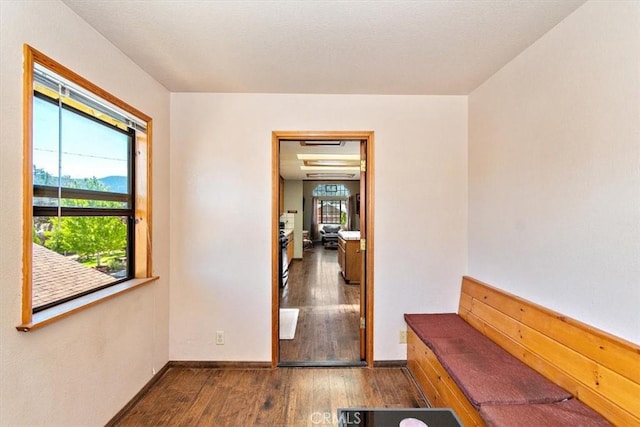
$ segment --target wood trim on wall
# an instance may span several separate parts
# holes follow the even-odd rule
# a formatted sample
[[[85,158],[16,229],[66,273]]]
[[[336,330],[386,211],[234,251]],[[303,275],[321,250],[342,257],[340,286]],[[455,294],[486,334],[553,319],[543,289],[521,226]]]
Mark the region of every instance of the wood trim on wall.
[[[280,169],[279,164],[279,141],[283,139],[298,140],[311,139],[318,140],[355,139],[367,141],[367,178],[366,182],[367,190],[367,197],[365,201],[367,228],[366,273],[366,316],[365,320],[366,338],[366,356],[365,361],[368,367],[374,367],[373,344],[373,311],[374,268],[373,264],[374,244],[374,230],[373,226],[374,210],[374,131],[272,131],[272,228],[271,232],[272,248],[272,366],[277,367],[279,360],[279,302],[278,263],[278,248],[279,196]]]
[[[367,290],[366,294],[367,306],[367,315],[365,320],[367,333],[366,338],[366,361],[369,367],[373,367],[374,357],[373,349],[374,343],[373,339],[374,323],[374,250],[375,234],[373,225],[374,223],[374,180],[375,176],[374,172],[375,168],[374,155],[374,133],[370,132],[367,139],[367,180],[366,184],[367,188],[366,210],[367,230],[366,269],[366,284]]]
[[[170,367],[186,368],[191,369],[241,369],[245,370],[266,369],[272,369],[271,363],[262,361],[169,361],[168,363]]]
[[[407,360],[377,360],[379,361],[374,361],[373,366],[375,368],[406,368],[407,366]]]
[[[279,260],[278,253],[280,249],[277,244],[278,240],[280,211],[280,187],[279,146],[279,137],[277,133],[273,131],[272,136],[272,219],[271,244],[272,284],[272,360],[272,368],[277,367],[279,359],[279,291],[278,264]]]
[[[31,250],[33,219],[33,177],[31,172],[33,163],[32,155],[33,109],[33,68],[34,60],[33,49],[25,44],[23,48],[23,175],[23,234],[22,238],[23,254],[23,268],[22,302],[21,321],[22,325],[31,323],[32,317],[32,257]]]

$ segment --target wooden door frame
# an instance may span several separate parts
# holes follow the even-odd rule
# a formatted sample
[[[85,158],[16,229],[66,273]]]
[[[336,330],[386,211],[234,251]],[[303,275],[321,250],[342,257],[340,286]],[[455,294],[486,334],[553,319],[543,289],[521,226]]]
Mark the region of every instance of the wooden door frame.
[[[278,367],[279,358],[279,302],[278,253],[279,221],[280,147],[279,141],[283,139],[298,140],[312,139],[317,140],[365,140],[367,145],[366,186],[365,210],[366,214],[366,228],[367,232],[365,257],[366,267],[366,276],[365,281],[366,299],[365,334],[366,355],[365,362],[368,367],[373,367],[373,323],[374,257],[374,230],[373,226],[374,214],[374,131],[272,131],[272,221],[271,238],[272,278],[272,368]]]

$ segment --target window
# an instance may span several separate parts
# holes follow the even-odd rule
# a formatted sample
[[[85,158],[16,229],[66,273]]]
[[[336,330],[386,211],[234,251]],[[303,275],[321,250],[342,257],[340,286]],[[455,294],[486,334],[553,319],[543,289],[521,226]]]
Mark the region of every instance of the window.
[[[345,200],[318,200],[318,219],[321,224],[346,224],[347,220],[347,208]]]
[[[328,183],[324,184],[317,184],[312,193],[316,201],[317,219],[320,224],[338,224],[345,225],[347,222],[347,200],[350,195],[350,190],[343,184]]]
[[[326,196],[340,198],[348,198],[350,195],[349,189],[343,184],[318,184],[313,191],[313,196],[316,197]]]
[[[54,307],[56,313],[76,310],[99,299],[130,288],[150,277],[150,240],[149,160],[151,119],[29,46],[25,46],[25,151],[25,193],[24,265],[23,296],[23,324],[17,329],[28,330],[38,323],[34,318],[47,318],[44,314]]]

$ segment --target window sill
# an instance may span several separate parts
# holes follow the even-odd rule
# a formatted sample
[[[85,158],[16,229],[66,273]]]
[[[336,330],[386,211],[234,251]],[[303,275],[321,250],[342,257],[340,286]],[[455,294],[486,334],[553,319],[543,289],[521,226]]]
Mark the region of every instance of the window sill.
[[[157,280],[158,276],[147,278],[137,278],[120,283],[59,305],[33,314],[31,322],[22,324],[16,327],[17,331],[28,332],[34,330],[67,317],[74,313],[81,311],[117,296]]]

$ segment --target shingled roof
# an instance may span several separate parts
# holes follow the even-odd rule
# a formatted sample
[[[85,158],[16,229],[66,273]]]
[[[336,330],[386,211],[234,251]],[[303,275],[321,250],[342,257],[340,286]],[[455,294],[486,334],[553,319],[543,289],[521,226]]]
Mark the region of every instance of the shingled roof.
[[[115,280],[112,276],[83,265],[60,254],[34,243],[33,248],[33,273],[32,304],[34,308],[50,303],[54,301],[111,283]]]

